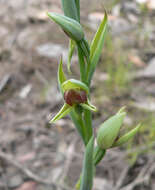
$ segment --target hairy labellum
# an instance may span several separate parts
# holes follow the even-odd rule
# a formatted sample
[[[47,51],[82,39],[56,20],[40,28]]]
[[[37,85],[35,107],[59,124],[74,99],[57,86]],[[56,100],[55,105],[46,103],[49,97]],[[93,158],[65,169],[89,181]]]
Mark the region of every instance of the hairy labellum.
[[[87,101],[87,96],[85,91],[83,90],[75,90],[71,89],[64,92],[64,98],[65,102],[71,106],[75,104],[86,103]]]

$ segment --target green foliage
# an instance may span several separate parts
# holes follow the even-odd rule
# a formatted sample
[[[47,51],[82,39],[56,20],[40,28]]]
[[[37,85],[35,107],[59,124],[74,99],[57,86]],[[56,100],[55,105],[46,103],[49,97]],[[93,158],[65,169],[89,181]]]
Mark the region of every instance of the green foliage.
[[[90,66],[88,68],[87,72],[87,76],[88,83],[89,85],[92,78],[92,76],[94,72],[98,62],[101,55],[101,53],[103,46],[106,32],[107,26],[107,14],[105,11],[105,15],[104,18],[99,27],[95,35],[90,47],[90,64],[89,62]]]

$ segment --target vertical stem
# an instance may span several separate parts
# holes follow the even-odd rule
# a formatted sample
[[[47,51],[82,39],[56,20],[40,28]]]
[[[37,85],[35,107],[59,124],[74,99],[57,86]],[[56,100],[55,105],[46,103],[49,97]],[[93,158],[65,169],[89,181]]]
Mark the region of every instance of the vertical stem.
[[[78,55],[80,70],[80,75],[81,81],[85,83],[86,79],[86,72],[85,74],[86,67],[83,55],[81,50],[79,46],[77,46],[78,50]]]
[[[87,130],[87,143],[88,143],[93,134],[92,123],[92,115],[91,111],[85,109],[84,112],[84,118],[85,126]]]
[[[70,116],[73,122],[76,127],[76,128],[80,135],[83,141],[83,142],[85,145],[85,147],[87,143],[85,135],[86,133],[84,124],[82,120],[82,119],[79,114],[75,113],[75,111],[72,111],[70,114]]]
[[[80,0],[75,0],[76,5],[77,9],[78,17],[80,23]]]

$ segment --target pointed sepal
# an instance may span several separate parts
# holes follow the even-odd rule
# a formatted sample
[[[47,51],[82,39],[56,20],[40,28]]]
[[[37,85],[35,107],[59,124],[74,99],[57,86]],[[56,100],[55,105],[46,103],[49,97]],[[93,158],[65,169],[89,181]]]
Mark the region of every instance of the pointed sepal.
[[[66,81],[66,77],[63,70],[63,64],[62,57],[61,57],[58,69],[58,74],[57,75],[59,88],[62,93],[62,84]]]
[[[133,129],[124,135],[122,136],[116,141],[114,143],[112,146],[113,147],[120,146],[126,143],[127,142],[136,135],[139,130],[141,126],[140,124],[138,125]]]
[[[59,120],[68,114],[72,111],[74,107],[73,106],[69,106],[69,105],[65,103],[61,109],[56,115],[53,119],[51,119],[49,123],[53,123]]]

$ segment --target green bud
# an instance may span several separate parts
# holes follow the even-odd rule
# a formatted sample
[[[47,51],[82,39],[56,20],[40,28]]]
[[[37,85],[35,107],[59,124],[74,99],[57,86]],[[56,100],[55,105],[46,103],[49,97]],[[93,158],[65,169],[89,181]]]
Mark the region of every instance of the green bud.
[[[84,37],[84,32],[82,26],[75,20],[66,16],[65,16],[55,13],[48,12],[47,15],[55,22],[60,26],[69,37],[77,42],[82,40]]]
[[[101,125],[99,128],[98,132],[97,133],[97,140],[98,146],[102,149],[106,149],[111,148],[111,147],[118,136],[119,132],[125,116],[127,114],[124,112],[120,112],[122,113],[118,113],[107,120],[102,124]]]

